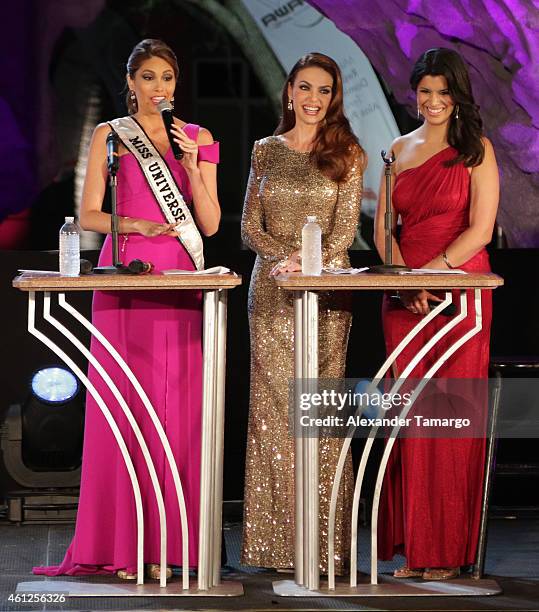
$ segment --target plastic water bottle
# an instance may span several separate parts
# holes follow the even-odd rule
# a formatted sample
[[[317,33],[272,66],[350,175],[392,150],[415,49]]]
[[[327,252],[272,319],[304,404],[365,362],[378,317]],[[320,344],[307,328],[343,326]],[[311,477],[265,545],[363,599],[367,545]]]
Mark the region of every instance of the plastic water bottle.
[[[62,276],[78,276],[80,272],[80,234],[77,226],[74,221],[74,217],[65,217],[65,224],[60,228],[59,239],[59,271]]]
[[[321,243],[321,229],[316,220],[316,216],[308,216],[307,221],[302,230],[302,251],[301,255],[302,261],[302,273],[306,275],[320,275],[322,266]]]

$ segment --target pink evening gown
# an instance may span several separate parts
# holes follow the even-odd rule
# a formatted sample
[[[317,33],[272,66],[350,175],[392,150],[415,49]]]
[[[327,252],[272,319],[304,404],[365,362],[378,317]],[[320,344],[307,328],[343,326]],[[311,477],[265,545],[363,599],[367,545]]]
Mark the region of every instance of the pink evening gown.
[[[93,323],[121,354],[145,390],[166,432],[179,470],[186,503],[189,531],[189,566],[196,567],[198,556],[199,498],[202,379],[202,311],[201,294],[197,291],[96,291],[93,300]],[[135,506],[131,483],[123,458],[108,424],[89,392],[87,402],[80,497],[74,537],[60,566],[34,567],[34,573],[51,576],[113,573],[120,569],[136,572],[137,543]],[[121,392],[141,428],[153,460],[163,494],[167,518],[167,565],[182,566],[182,541],[178,502],[170,469],[157,433],[138,395],[121,370],[97,340],[92,339],[91,352],[105,368]],[[94,368],[90,366],[88,375],[115,417],[133,459],[142,494],[144,517],[144,563],[160,563],[159,517],[153,488],[145,462],[133,432],[116,400]],[[118,214],[164,223],[164,217],[134,156],[129,153],[122,156],[118,176]],[[120,235],[120,258],[125,264],[136,258],[154,263],[154,273],[173,268],[195,270],[188,254],[176,237],[162,236],[149,238],[138,234],[129,234],[126,238]],[[186,201],[192,201],[192,196],[187,174],[168,149],[165,158]],[[218,164],[218,143],[199,147],[199,160]],[[111,265],[111,238],[108,234],[101,252],[98,265]],[[188,123],[184,129],[196,141],[199,127]]]

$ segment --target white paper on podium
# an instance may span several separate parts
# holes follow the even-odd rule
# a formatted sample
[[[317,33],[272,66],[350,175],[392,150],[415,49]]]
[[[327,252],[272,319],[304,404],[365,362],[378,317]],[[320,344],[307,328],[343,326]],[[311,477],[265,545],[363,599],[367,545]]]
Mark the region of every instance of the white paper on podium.
[[[435,275],[454,274],[467,274],[467,272],[463,270],[459,269],[413,269],[409,270],[399,271],[398,274],[405,275],[418,275],[431,274]]]
[[[18,272],[23,273],[30,273],[36,275],[42,274],[45,275],[60,275],[59,271],[40,270],[26,269],[18,269]]]
[[[161,272],[166,275],[193,275],[191,274],[200,275],[226,274],[231,273],[230,269],[223,266],[216,266],[214,267],[199,271],[174,269],[164,270]],[[232,275],[236,275],[233,271]]]
[[[356,268],[333,268],[329,267],[327,268],[323,268],[323,272],[325,273],[338,275],[349,274],[358,274],[368,270],[368,267]]]

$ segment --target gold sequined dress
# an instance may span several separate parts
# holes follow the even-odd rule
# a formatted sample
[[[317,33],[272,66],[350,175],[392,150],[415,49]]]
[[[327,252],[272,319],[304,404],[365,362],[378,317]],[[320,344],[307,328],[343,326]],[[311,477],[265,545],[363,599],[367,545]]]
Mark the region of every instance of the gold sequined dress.
[[[242,220],[242,239],[257,255],[251,278],[248,303],[251,355],[250,403],[245,482],[242,563],[261,567],[290,568],[294,565],[294,442],[288,427],[289,396],[288,385],[294,374],[293,302],[291,293],[277,288],[269,275],[274,265],[301,247],[301,231],[308,215],[315,215],[322,230],[323,266],[349,267],[347,250],[352,244],[358,224],[363,174],[358,160],[345,183],[338,184],[323,175],[310,161],[309,154],[290,149],[279,135],[255,142]],[[351,320],[351,294],[340,291],[320,294],[319,341],[319,378],[339,378],[344,376],[347,344]],[[322,574],[327,571],[327,519],[333,479],[343,439],[320,438],[320,566]],[[345,467],[338,500],[335,536],[335,568],[340,574],[348,562],[353,479],[350,456]]]

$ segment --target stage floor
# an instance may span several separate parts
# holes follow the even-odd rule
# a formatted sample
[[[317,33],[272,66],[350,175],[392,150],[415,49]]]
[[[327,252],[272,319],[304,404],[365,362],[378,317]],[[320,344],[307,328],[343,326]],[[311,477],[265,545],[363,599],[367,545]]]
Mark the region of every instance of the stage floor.
[[[539,520],[491,520],[486,562],[486,575],[496,580],[503,589],[503,594],[489,597],[430,597],[284,598],[274,594],[271,582],[291,578],[293,576],[239,565],[241,524],[226,524],[225,533],[228,562],[222,578],[242,582],[245,594],[241,597],[151,598],[142,597],[86,598],[71,598],[62,604],[11,603],[8,598],[16,590],[18,583],[44,579],[31,574],[31,568],[35,565],[59,563],[71,537],[73,526],[24,525],[19,527],[0,523],[0,611],[31,610],[112,610],[171,610],[247,610],[252,611],[285,610],[539,610]],[[46,580],[77,581],[100,583],[115,581],[109,577],[89,577],[71,578],[63,576]],[[402,559],[396,559],[391,563],[380,563],[380,573],[387,573],[402,563]],[[360,553],[359,569],[367,573],[369,565],[368,554]],[[367,543],[366,531],[359,542]]]

